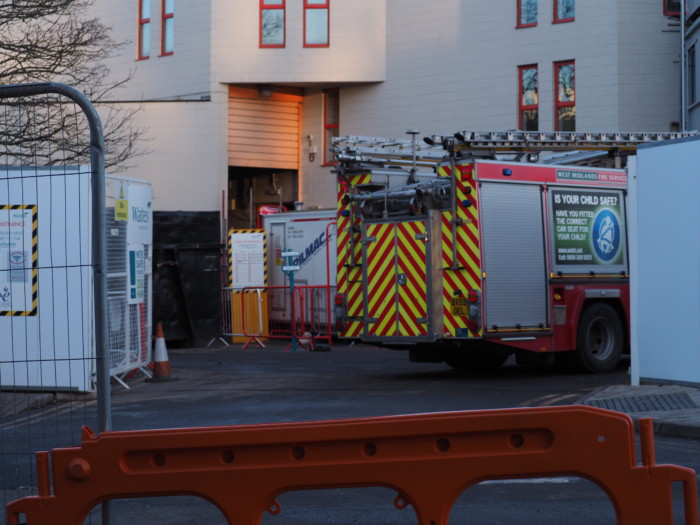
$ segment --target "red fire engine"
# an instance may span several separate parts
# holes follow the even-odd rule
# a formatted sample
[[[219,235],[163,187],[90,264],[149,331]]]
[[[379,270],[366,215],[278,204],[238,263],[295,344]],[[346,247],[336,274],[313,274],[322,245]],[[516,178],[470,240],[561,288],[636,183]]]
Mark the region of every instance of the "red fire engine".
[[[416,144],[415,133],[412,141],[346,136],[335,141],[338,184],[338,239],[336,315],[340,336],[407,351],[413,362],[444,362],[455,368],[499,367],[513,352],[519,364],[541,364],[553,361],[556,353],[565,356],[593,373],[614,370],[629,343],[629,267],[626,228],[626,200],[627,172],[623,169],[523,162],[537,151],[576,150],[601,152],[606,163],[621,159],[609,153],[634,149],[638,143],[675,138],[683,134],[604,134],[521,132],[462,132],[450,137],[430,137],[426,146]]]

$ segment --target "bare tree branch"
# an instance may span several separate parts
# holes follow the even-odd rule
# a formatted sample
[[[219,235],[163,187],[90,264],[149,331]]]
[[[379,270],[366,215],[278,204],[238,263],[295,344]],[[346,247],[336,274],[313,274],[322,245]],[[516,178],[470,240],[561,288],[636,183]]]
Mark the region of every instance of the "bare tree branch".
[[[79,89],[99,108],[104,117],[106,165],[114,172],[127,167],[128,160],[146,152],[142,145],[143,130],[132,126],[133,117],[141,110],[141,106],[127,107],[109,103],[109,97],[130,80],[131,75],[115,81],[110,79],[105,60],[116,54],[123,45],[112,40],[109,28],[98,19],[85,17],[85,13],[95,0],[0,0],[0,84],[16,84],[34,82],[61,82]],[[76,121],[75,117],[68,117],[56,98],[8,103],[13,110],[0,115],[5,131],[0,137],[0,147],[5,146],[4,156],[11,156],[24,163],[28,157],[50,164],[65,162],[77,162],[86,151],[87,122],[72,122],[69,130],[66,119]],[[62,155],[56,155],[57,144],[66,150]]]

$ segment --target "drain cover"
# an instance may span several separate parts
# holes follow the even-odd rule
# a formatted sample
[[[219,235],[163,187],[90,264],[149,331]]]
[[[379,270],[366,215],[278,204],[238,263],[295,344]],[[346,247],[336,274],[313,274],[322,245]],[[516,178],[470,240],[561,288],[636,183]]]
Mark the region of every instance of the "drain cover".
[[[644,412],[666,411],[690,409],[694,409],[698,408],[695,402],[685,393],[681,392],[666,394],[637,396],[610,398],[588,400],[584,403],[591,406],[627,413]]]

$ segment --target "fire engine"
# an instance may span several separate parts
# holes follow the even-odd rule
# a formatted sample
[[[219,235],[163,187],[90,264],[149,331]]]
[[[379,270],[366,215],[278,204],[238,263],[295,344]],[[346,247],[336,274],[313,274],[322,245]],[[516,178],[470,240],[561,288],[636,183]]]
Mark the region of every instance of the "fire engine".
[[[557,354],[593,373],[613,371],[629,344],[630,305],[626,215],[627,171],[621,168],[625,153],[633,152],[638,144],[684,137],[688,133],[462,132],[450,136],[426,137],[420,145],[413,130],[411,140],[352,136],[334,139],[338,188],[336,319],[340,336],[390,348],[408,350],[411,362],[444,362],[458,370],[500,367],[512,353],[520,365],[551,364]],[[538,162],[540,152],[574,151],[598,159],[599,166]]]

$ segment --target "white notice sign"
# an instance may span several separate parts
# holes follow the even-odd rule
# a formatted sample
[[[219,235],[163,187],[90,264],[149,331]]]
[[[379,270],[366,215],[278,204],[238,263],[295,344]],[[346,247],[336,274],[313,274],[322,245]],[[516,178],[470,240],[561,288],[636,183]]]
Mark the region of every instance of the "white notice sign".
[[[231,230],[230,235],[230,257],[231,287],[237,289],[252,287],[266,287],[265,230]]]

